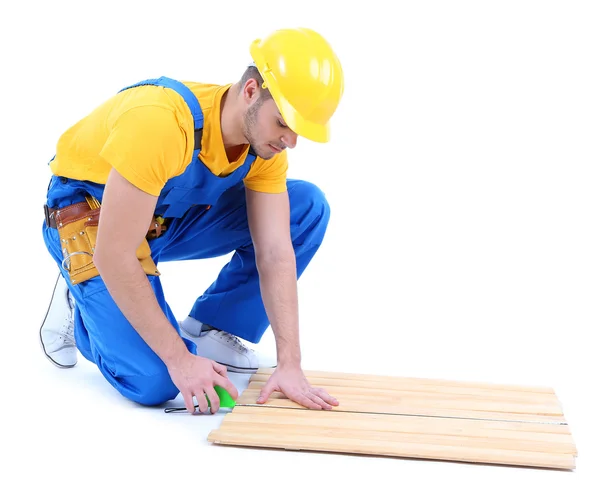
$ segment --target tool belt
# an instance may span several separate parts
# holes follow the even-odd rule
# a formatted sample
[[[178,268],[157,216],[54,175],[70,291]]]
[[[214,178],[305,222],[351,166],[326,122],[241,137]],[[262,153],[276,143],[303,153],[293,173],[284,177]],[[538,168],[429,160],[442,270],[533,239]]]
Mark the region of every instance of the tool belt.
[[[100,211],[100,204],[95,198],[86,196],[86,201],[73,204],[63,208],[50,208],[44,204],[46,226],[57,229],[60,237],[61,249],[63,256],[62,267],[69,273],[71,282],[74,285],[98,276],[99,273],[93,262],[93,257],[96,244]],[[150,226],[146,237],[136,251],[136,255],[144,271],[148,275],[159,276],[160,274],[151,256],[151,251],[148,240],[157,238],[166,230],[161,217],[155,217]]]

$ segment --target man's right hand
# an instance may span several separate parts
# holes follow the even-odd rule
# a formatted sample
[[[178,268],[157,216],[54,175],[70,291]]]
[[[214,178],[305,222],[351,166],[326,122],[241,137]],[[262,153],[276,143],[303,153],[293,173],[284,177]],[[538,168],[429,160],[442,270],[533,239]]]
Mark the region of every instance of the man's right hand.
[[[191,413],[195,412],[193,397],[195,396],[198,403],[198,408],[200,412],[206,412],[208,408],[207,396],[210,401],[211,409],[211,413],[215,413],[219,410],[220,402],[218,395],[213,387],[216,385],[221,386],[236,400],[238,396],[237,389],[227,377],[227,371],[226,367],[212,360],[189,353],[176,364],[167,367],[172,380],[175,385],[180,391],[183,397],[187,411]]]

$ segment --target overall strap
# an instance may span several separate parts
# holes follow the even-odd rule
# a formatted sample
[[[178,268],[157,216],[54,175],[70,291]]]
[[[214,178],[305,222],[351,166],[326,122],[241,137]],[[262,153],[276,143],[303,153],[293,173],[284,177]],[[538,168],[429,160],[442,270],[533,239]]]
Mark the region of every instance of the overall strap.
[[[131,85],[120,90],[119,92],[132,88],[140,86],[149,85],[160,86],[173,89],[181,96],[182,96],[189,108],[194,120],[194,138],[195,142],[194,147],[194,156],[196,157],[200,151],[204,118],[200,105],[196,97],[187,86],[176,80],[163,76],[156,79],[148,79]]]

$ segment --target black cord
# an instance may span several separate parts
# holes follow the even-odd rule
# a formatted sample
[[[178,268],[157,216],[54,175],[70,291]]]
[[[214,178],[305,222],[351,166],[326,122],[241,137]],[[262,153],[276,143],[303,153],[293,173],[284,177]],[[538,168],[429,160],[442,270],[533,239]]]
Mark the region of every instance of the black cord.
[[[176,412],[187,411],[187,408],[185,407],[168,407],[170,408],[165,408],[164,411],[166,413],[171,413]],[[198,405],[194,405],[194,408],[197,409],[198,407]]]

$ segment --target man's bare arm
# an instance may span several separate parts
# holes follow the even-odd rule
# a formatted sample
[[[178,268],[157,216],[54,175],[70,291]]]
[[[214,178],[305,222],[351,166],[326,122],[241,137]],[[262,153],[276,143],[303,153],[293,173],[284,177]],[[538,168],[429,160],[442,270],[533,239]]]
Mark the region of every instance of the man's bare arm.
[[[262,297],[276,340],[278,364],[276,369],[261,390],[256,403],[265,403],[273,391],[281,391],[290,399],[311,409],[329,409],[340,403],[323,389],[311,386],[301,369],[301,354],[299,338],[299,326],[296,261],[290,234],[290,210],[288,193],[275,194],[259,193],[247,189],[247,206],[250,229],[255,249]]]
[[[128,321],[150,347],[164,362],[173,382],[182,394],[187,410],[191,413],[195,412],[193,398],[197,400],[200,411],[205,412],[208,408],[207,396],[210,400],[211,410],[214,414],[219,408],[219,398],[214,388],[215,384],[225,388],[235,400],[239,394],[227,375],[226,367],[208,359],[190,353],[184,342],[163,312],[136,254],[137,249],[144,240],[154,212],[156,198],[136,188],[113,169],[106,184],[102,203],[94,261],[112,297]]]
[[[136,255],[136,251],[146,236],[154,211],[157,198],[142,191],[129,182],[116,171],[112,170],[106,183],[101,210],[97,242],[94,255],[94,261],[111,295],[125,316],[136,330],[154,351],[167,365],[175,363],[188,353],[187,347],[161,310],[153,291]]]
[[[262,193],[246,189],[249,225],[256,254],[256,260],[263,300],[276,340],[277,350],[278,366],[300,366],[301,356],[299,337],[299,326],[296,261],[290,234],[290,215],[289,198],[287,192],[276,194]]]

